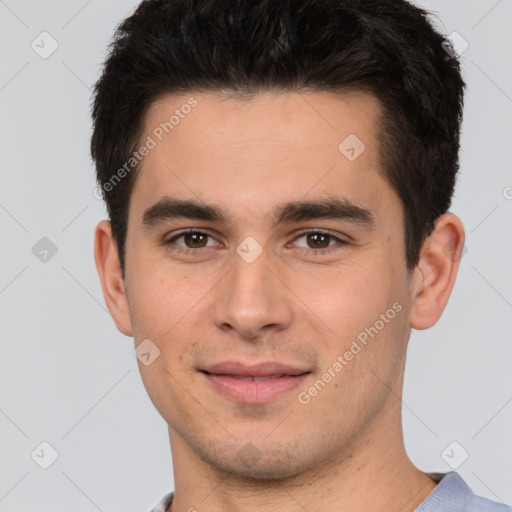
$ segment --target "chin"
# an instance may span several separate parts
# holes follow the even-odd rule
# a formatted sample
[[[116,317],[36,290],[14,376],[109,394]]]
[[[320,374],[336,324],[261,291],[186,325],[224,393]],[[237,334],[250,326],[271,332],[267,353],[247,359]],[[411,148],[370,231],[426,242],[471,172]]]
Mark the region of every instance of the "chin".
[[[214,466],[226,473],[230,473],[230,478],[237,478],[247,483],[254,482],[255,484],[260,483],[270,483],[278,481],[281,483],[288,479],[292,479],[302,472],[301,469],[291,466],[289,462],[284,461],[263,463],[259,462],[251,466],[242,464],[238,460],[226,461],[217,461],[214,462]]]
[[[306,469],[307,461],[296,456],[300,451],[292,447],[278,449],[274,447],[267,446],[260,449],[250,441],[242,443],[238,450],[233,451],[234,445],[222,451],[217,450],[213,453],[197,453],[208,465],[224,473],[229,473],[231,478],[238,478],[243,480],[247,483],[253,481],[254,483],[265,482],[269,483],[294,478]]]

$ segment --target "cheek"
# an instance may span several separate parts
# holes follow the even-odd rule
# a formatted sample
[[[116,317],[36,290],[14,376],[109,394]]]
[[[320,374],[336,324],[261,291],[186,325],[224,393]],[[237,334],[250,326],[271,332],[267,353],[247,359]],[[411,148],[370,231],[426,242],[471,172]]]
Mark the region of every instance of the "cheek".
[[[326,403],[336,411],[342,406],[350,410],[360,410],[361,404],[368,404],[366,409],[360,414],[369,414],[381,406],[397,379],[404,353],[406,308],[400,295],[400,288],[392,278],[392,272],[383,273],[382,267],[365,268],[352,266],[328,279],[316,281],[315,289],[310,289],[310,297],[317,297],[316,302],[304,300],[330,329],[325,336],[319,336],[317,348],[321,351],[320,379],[328,382],[325,393],[316,402],[319,416]]]
[[[364,328],[374,324],[381,313],[385,313],[398,298],[398,288],[389,269],[384,268],[379,264],[353,264],[347,265],[335,272],[331,271],[322,275],[317,274],[306,282],[304,277],[299,279],[304,285],[296,289],[298,294],[304,302],[332,332],[330,333],[340,340],[346,340],[356,335]]]
[[[330,367],[336,375],[331,391],[325,394],[325,400],[336,404],[340,399],[352,401],[354,408],[362,398],[372,401],[371,395],[375,393],[375,400],[385,392],[380,378],[391,387],[399,370],[406,340],[406,309],[400,277],[389,263],[383,264],[376,261],[367,265],[352,265],[333,274],[328,278],[315,280],[314,288],[310,287],[309,298],[304,300],[329,329],[325,331],[327,336],[318,336],[318,346],[322,354],[322,371],[328,371]],[[338,374],[333,366],[337,360],[344,368]]]
[[[194,304],[194,299],[200,292],[196,286],[191,286],[188,278],[175,272],[171,274],[170,269],[165,269],[161,263],[141,258],[134,260],[133,270],[130,291],[130,309],[133,315],[134,332],[140,336],[149,337],[153,336],[158,339],[166,336]]]
[[[148,262],[146,267],[141,261],[141,266],[134,273],[138,278],[132,280],[129,296],[130,311],[134,336],[137,344],[147,337],[155,343],[160,351],[158,363],[170,370],[181,372],[186,371],[192,367],[190,360],[198,342],[198,331],[201,327],[200,319],[205,320],[205,313],[201,310],[207,302],[201,300],[211,287],[210,280],[195,278],[189,275],[182,275],[175,270]],[[140,371],[144,372],[146,368],[142,367]],[[163,375],[164,379],[169,376]]]

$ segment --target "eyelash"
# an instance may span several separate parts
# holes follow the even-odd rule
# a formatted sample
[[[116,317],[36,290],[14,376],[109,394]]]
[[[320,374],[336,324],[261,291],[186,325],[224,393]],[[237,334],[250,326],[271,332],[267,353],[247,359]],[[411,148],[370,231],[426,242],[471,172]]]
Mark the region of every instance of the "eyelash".
[[[333,240],[338,242],[338,244],[327,248],[313,249],[315,248],[302,248],[302,252],[307,252],[316,256],[318,255],[329,254],[334,251],[339,250],[340,248],[349,244],[346,240],[341,239],[333,234],[326,231],[311,229],[300,233],[293,239],[296,241],[302,237],[311,234],[316,234],[328,236]],[[213,238],[211,235],[205,232],[191,229],[189,230],[182,231],[163,243],[166,246],[171,246],[177,240],[187,234],[196,234],[205,235],[208,237]],[[209,247],[199,248],[185,248],[181,246],[176,246],[171,249],[179,253],[192,255],[205,250]]]

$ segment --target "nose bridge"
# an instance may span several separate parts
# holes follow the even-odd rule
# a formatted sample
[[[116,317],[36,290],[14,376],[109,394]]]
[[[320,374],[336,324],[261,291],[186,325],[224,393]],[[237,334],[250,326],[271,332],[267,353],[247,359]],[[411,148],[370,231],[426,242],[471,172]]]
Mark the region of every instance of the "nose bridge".
[[[256,250],[251,240],[246,240],[239,245],[236,252],[232,256],[232,269],[223,281],[216,302],[214,312],[214,323],[223,330],[230,329],[238,331],[241,336],[254,338],[258,336],[263,328],[284,328],[290,323],[292,314],[291,307],[283,292],[284,285],[275,277],[276,269],[271,269],[272,263],[265,250]]]

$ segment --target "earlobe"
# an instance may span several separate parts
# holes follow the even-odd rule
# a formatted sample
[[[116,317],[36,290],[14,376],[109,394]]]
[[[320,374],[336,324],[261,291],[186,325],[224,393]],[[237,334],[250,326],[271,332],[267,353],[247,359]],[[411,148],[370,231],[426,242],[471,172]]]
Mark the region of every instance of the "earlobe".
[[[448,213],[439,217],[436,221],[434,230],[424,243],[418,264],[414,271],[413,277],[411,281],[411,292],[412,305],[409,320],[411,327],[418,330],[430,328],[438,321],[447,303],[455,282],[465,241],[465,234],[462,222],[456,215]]]
[[[95,231],[94,250],[95,261],[101,284],[105,301],[108,308],[119,331],[127,336],[133,336],[128,306],[118,253],[117,245],[113,236],[111,226],[109,222],[105,220],[98,224]]]

